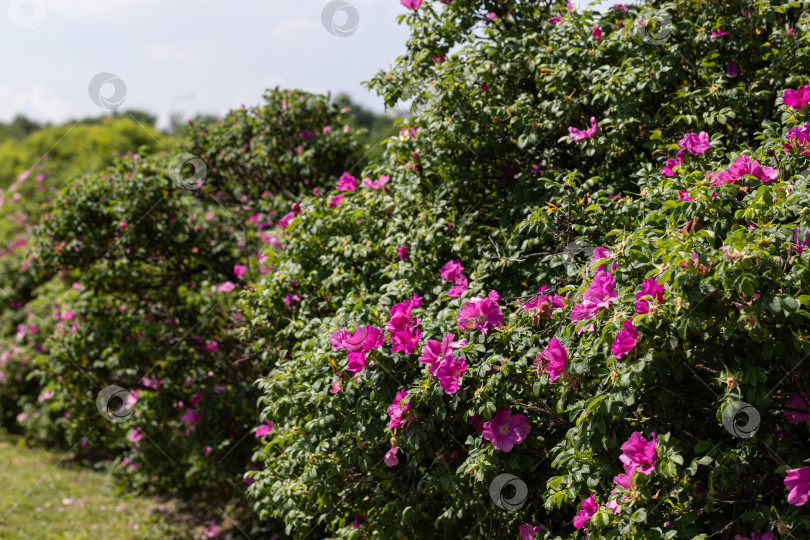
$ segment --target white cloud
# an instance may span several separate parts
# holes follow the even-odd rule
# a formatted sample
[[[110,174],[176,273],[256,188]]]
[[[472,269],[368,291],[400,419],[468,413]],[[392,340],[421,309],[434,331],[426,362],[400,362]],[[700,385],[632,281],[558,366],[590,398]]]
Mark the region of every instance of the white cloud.
[[[70,108],[68,102],[55,94],[48,88],[41,84],[36,84],[28,90],[15,95],[6,88],[0,88],[0,109],[7,111],[6,116],[3,120],[8,121],[19,113],[36,120],[46,120],[60,122],[68,120],[70,116]]]
[[[276,27],[277,33],[284,34],[290,34],[298,32],[313,30],[318,30],[318,25],[310,18],[299,18],[292,20],[283,22]]]
[[[72,18],[84,18],[89,17],[102,18],[112,13],[121,11],[132,6],[139,6],[150,3],[157,3],[158,0],[74,0],[66,1],[63,0],[55,2],[48,2],[48,10]]]
[[[195,66],[202,65],[203,59],[199,51],[188,47],[176,47],[160,43],[155,45],[148,51],[147,55],[159,63],[180,63],[191,66]]]

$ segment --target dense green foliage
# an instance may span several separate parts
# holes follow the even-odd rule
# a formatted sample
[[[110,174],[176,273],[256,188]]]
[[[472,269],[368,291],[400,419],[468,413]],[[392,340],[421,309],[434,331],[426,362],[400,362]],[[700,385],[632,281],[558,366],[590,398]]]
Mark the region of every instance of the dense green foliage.
[[[601,510],[588,527],[594,537],[688,537],[722,531],[746,532],[807,526],[806,517],[785,504],[784,471],[806,460],[807,428],[788,425],[781,409],[803,386],[808,301],[806,263],[789,244],[795,228],[805,229],[807,200],[803,155],[781,162],[779,182],[744,181],[742,186],[708,188],[703,171],[728,167],[747,145],[761,163],[776,166],[764,151],[780,147],[785,130],[796,123],[779,101],[782,90],[807,82],[806,16],[797,5],[678,2],[669,4],[672,36],[654,45],[641,40],[636,25],[652,8],[594,14],[565,13],[560,25],[546,22],[554,14],[528,2],[508,2],[491,23],[483,2],[454,1],[445,7],[429,2],[405,17],[414,30],[407,56],[371,83],[394,101],[413,83],[427,89],[413,130],[390,142],[385,162],[356,176],[391,175],[387,193],[359,188],[334,209],[313,196],[300,203],[304,212],[287,231],[287,249],[275,254],[278,271],[263,278],[246,297],[247,317],[255,326],[254,344],[275,368],[262,381],[264,415],[276,424],[276,436],[258,456],[264,465],[251,489],[263,514],[282,517],[290,530],[303,536],[312,528],[349,535],[355,514],[365,515],[365,527],[384,538],[397,533],[447,537],[486,536],[492,526],[517,533],[519,523],[547,524],[544,534],[569,536],[580,502],[592,494],[604,505],[621,470],[620,447],[634,432],[659,434],[656,474],[638,479],[638,491],[616,516]],[[413,354],[392,353],[389,344],[369,354],[369,367],[354,380],[346,369],[346,355],[329,345],[331,332],[366,325],[383,328],[390,307],[415,294],[425,297],[419,316],[423,344],[449,333],[469,341],[459,352],[468,364],[459,392],[447,396]],[[568,312],[594,277],[592,266],[572,263],[565,247],[575,240],[615,252],[618,302],[602,311],[595,332],[578,334]],[[532,428],[527,440],[507,454],[484,443],[468,421],[475,415],[490,420],[500,406],[526,416]],[[498,332],[458,332],[456,315],[469,299],[499,292],[506,321]],[[712,152],[690,162],[674,179],[662,181],[659,160],[688,130],[711,132]],[[502,512],[489,500],[488,485],[500,473],[513,473],[529,486],[530,500],[520,512]],[[723,428],[722,415],[734,400],[746,400],[760,411],[764,422],[756,439],[744,442]],[[410,421],[394,435],[401,463],[390,470],[382,461],[391,444],[386,411],[400,389],[411,395]],[[533,362],[554,335],[568,348],[567,375],[552,385]],[[568,298],[566,310],[532,318],[514,300],[530,297],[541,284]],[[471,286],[461,299],[451,299],[437,271],[451,259],[461,259]],[[648,314],[633,317],[635,295],[649,276],[664,284],[663,302]],[[630,359],[616,360],[610,348],[624,320],[632,319],[642,335]],[[566,126],[585,128],[591,115],[599,122],[597,137],[570,142]],[[302,298],[290,317],[280,299],[293,292]],[[755,139],[764,122],[783,120],[769,128],[764,144]],[[399,261],[393,248],[403,244],[411,258]],[[695,201],[680,201],[680,190],[690,191]],[[332,395],[330,385],[339,379],[343,390]],[[587,39],[598,23],[602,39]],[[677,234],[692,219],[691,234]],[[739,75],[727,76],[732,60]]]
[[[20,279],[39,304],[25,323],[37,330],[16,334],[36,353],[34,377],[38,391],[17,404],[24,406],[21,422],[31,434],[46,440],[64,438],[68,445],[79,445],[87,458],[116,456],[124,483],[133,488],[195,499],[209,513],[221,508],[246,523],[242,476],[249,467],[254,444],[257,361],[239,338],[241,317],[234,308],[237,292],[253,277],[270,270],[260,249],[275,239],[266,229],[290,208],[286,195],[299,191],[304,184],[324,177],[344,169],[359,152],[353,133],[341,130],[302,142],[298,129],[284,137],[260,137],[251,144],[256,161],[249,161],[240,146],[232,149],[241,159],[217,151],[207,155],[210,174],[188,168],[198,162],[185,156],[189,147],[195,150],[223,148],[221,137],[237,139],[260,124],[293,125],[304,110],[312,125],[343,125],[346,121],[338,107],[322,97],[295,91],[272,91],[264,106],[233,111],[220,122],[200,129],[190,128],[193,134],[175,149],[148,157],[133,155],[117,160],[115,166],[67,186],[36,233],[27,279]],[[122,387],[135,406],[122,408],[120,422],[103,422],[95,398],[105,387]],[[45,306],[41,287],[49,287],[52,276],[71,286]],[[273,178],[279,193],[270,193],[268,178]]]
[[[32,381],[26,381],[37,345],[47,330],[54,326],[48,322],[60,296],[67,290],[60,276],[49,282],[54,273],[39,275],[37,269],[32,267],[31,245],[34,228],[47,212],[47,207],[53,199],[59,197],[64,188],[79,179],[81,175],[94,173],[111,165],[115,159],[140,148],[145,152],[155,152],[169,141],[150,126],[136,123],[130,118],[84,121],[56,127],[43,127],[21,117],[1,129],[0,145],[0,235],[4,239],[0,256],[0,290],[3,301],[0,310],[0,333],[2,341],[2,379],[13,382],[0,394],[0,425],[13,430],[17,427],[16,417],[27,402],[38,395],[39,385]],[[20,325],[43,328],[38,337],[31,333],[18,335]]]
[[[810,119],[807,110],[785,106],[781,93],[810,82],[809,10],[796,2],[681,1],[579,13],[557,3],[405,0],[416,7],[401,19],[413,28],[406,56],[368,83],[392,104],[404,96],[416,96],[416,111],[373,160],[361,146],[344,100],[275,89],[264,106],[234,110],[219,122],[195,122],[172,152],[126,157],[101,174],[78,178],[48,210],[7,310],[36,305],[37,333],[15,331],[16,346],[38,353],[26,393],[24,425],[31,435],[82,445],[89,457],[115,454],[125,485],[194,498],[247,520],[248,505],[266,528],[295,537],[491,537],[496,530],[514,538],[524,524],[542,538],[643,538],[701,538],[810,530],[806,509],[785,481],[809,459],[807,411],[810,297],[807,157],[786,132]],[[96,409],[96,394],[114,384],[138,399],[120,422],[104,422]],[[494,481],[506,473],[527,487],[525,502],[508,511]],[[362,343],[362,370],[351,333],[367,325],[382,331]],[[445,337],[451,359],[425,367]],[[759,428],[748,433],[734,421],[747,419]],[[404,331],[401,303],[423,297],[408,307]],[[507,410],[516,424],[499,430]]]

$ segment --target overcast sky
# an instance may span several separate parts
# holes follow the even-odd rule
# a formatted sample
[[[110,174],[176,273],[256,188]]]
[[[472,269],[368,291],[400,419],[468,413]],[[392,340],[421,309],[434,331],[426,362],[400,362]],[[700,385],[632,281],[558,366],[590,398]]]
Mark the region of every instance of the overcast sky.
[[[221,114],[243,104],[258,104],[265,89],[278,85],[320,92],[346,93],[373,110],[383,111],[383,102],[360,85],[381,69],[387,69],[403,51],[409,27],[395,23],[397,15],[408,12],[397,0],[3,0],[8,9],[0,15],[0,118],[3,122],[20,113],[37,120],[57,122],[104,113],[116,103],[122,109],[139,108],[160,116],[163,125],[173,110],[192,117],[197,112]],[[101,91],[100,105],[90,98],[90,84],[99,73],[111,74],[95,79]],[[326,6],[333,6],[334,17],[322,21]],[[574,5],[587,5],[584,0],[574,0]]]

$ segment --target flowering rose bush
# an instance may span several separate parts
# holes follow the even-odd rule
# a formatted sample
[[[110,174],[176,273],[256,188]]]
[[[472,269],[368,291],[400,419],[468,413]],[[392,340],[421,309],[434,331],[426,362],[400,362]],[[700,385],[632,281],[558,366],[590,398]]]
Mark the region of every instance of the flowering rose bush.
[[[272,424],[260,422],[255,411],[258,357],[247,350],[241,338],[245,321],[236,309],[236,298],[252,277],[273,271],[261,246],[277,244],[283,220],[290,226],[301,207],[290,203],[288,195],[307,188],[308,181],[341,171],[360,151],[351,131],[322,146],[323,153],[284,165],[285,177],[254,163],[249,183],[233,182],[231,164],[222,156],[211,184],[187,185],[177,177],[198,172],[175,167],[174,156],[189,149],[214,148],[224,139],[242,137],[255,120],[269,131],[277,124],[299,123],[310,113],[311,121],[344,125],[346,117],[325,98],[300,92],[270,91],[266,105],[252,109],[250,119],[238,111],[182,143],[171,153],[126,157],[104,172],[82,178],[65,189],[49,208],[31,246],[25,284],[17,294],[42,293],[51,279],[67,284],[66,292],[37,300],[38,311],[18,328],[14,347],[3,354],[14,356],[20,347],[28,346],[27,372],[6,387],[35,397],[16,404],[24,408],[14,418],[30,435],[48,442],[63,441],[84,460],[114,459],[121,482],[129,488],[178,496],[200,506],[205,513],[226,511],[249,527],[245,472],[251,469],[252,446],[272,436]],[[255,142],[254,152],[267,156],[283,154],[301,142],[296,139],[268,138]],[[102,417],[116,416],[114,403],[104,402],[104,388],[122,387],[126,403],[115,423]],[[276,96],[295,97],[294,107],[284,107]],[[263,173],[273,174],[273,182],[263,181]],[[280,168],[283,157],[270,161]]]
[[[72,281],[67,273],[50,274],[51,282],[38,275],[31,250],[34,243],[34,229],[46,212],[45,208],[67,184],[83,173],[93,173],[112,164],[115,158],[140,148],[145,151],[165,142],[165,137],[150,127],[138,125],[128,118],[109,118],[98,123],[42,128],[19,140],[7,139],[0,144],[0,237],[5,238],[0,250],[0,389],[0,424],[6,429],[15,431],[35,420],[41,408],[47,410],[51,400],[40,399],[43,388],[28,376],[32,373],[34,358],[42,352],[44,342],[55,324],[68,322],[55,318],[53,314],[62,312]],[[40,425],[29,434],[49,441],[62,440],[61,435]],[[84,148],[92,148],[93,152],[76,152]]]
[[[266,92],[264,105],[249,108],[245,106],[231,111],[221,121],[209,124],[201,120],[188,126],[185,147],[187,151],[202,159],[207,168],[206,185],[230,193],[238,193],[258,199],[268,192],[276,196],[286,195],[321,186],[334,171],[346,170],[359,157],[356,134],[349,126],[348,108],[342,108],[327,96],[316,95],[296,90],[281,90],[277,87]]]
[[[327,100],[294,92],[271,92],[269,110],[236,110],[218,126],[193,128],[182,148],[202,156],[212,173],[210,186],[196,196],[174,190],[165,173],[169,156],[124,160],[104,176],[89,177],[67,191],[39,232],[33,273],[75,272],[81,287],[63,299],[39,361],[44,388],[40,396],[71,442],[126,453],[119,462],[131,486],[207,496],[213,504],[244,505],[243,488],[261,520],[277,520],[291,537],[489,537],[495,529],[525,538],[693,538],[805,534],[810,493],[808,320],[810,316],[807,151],[803,86],[810,81],[806,7],[789,2],[706,4],[687,0],[582,13],[564,3],[403,0],[403,18],[413,29],[407,56],[370,83],[392,103],[416,82],[422,112],[410,118],[377,161],[360,163]],[[131,418],[97,428],[94,396],[105,383],[126,387]],[[654,6],[671,10],[672,35],[649,44]]]
[[[267,374],[260,379],[262,418],[274,423],[276,436],[257,451],[251,493],[262,516],[282,519],[291,535],[484,537],[495,528],[530,537],[648,538],[797,532],[810,525],[804,513],[808,423],[790,423],[802,417],[807,374],[808,276],[804,237],[808,199],[805,155],[787,132],[804,121],[804,112],[781,102],[781,90],[808,79],[803,10],[786,2],[770,12],[738,1],[709,7],[693,2],[669,2],[677,32],[664,44],[646,45],[634,29],[645,27],[648,8],[617,8],[603,15],[510,1],[491,17],[483,2],[461,1],[410,4],[403,17],[414,29],[406,58],[371,83],[394,102],[407,81],[425,84],[423,112],[389,144],[383,161],[347,175],[390,178],[381,191],[335,174],[331,191],[298,200],[303,211],[284,232],[284,248],[267,253],[276,268],[241,296],[253,349],[263,355]],[[420,342],[412,352],[387,338],[364,353],[362,371],[328,339],[341,329],[403,327]],[[525,504],[507,506],[490,490],[499,474],[513,474],[528,486]],[[564,249],[575,241],[596,247],[590,260],[571,257]],[[422,301],[404,317],[399,306],[416,294]],[[280,300],[293,292],[301,299],[292,310]],[[473,30],[488,38],[458,46]],[[790,61],[772,54],[775,47],[790,51]],[[705,59],[683,67],[681,57]],[[600,37],[585,42],[596,23]],[[660,173],[670,151],[675,163]],[[745,36],[746,54],[734,47]]]

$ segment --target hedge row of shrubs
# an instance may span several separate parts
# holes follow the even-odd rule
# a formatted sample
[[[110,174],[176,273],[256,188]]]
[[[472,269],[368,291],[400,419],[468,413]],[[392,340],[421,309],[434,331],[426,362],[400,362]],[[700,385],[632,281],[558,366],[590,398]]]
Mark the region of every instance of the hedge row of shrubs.
[[[264,107],[234,111],[215,125],[195,125],[172,152],[122,159],[109,171],[77,181],[51,206],[30,247],[26,271],[6,274],[19,291],[12,309],[34,313],[23,329],[6,327],[17,355],[35,360],[4,384],[25,397],[22,423],[33,437],[64,441],[92,457],[113,456],[126,486],[194,498],[211,514],[289,537],[466,537],[577,538],[679,538],[799,536],[808,528],[808,323],[810,300],[807,162],[810,127],[803,84],[810,82],[808,8],[795,2],[676,1],[581,12],[561,3],[403,0],[403,21],[413,28],[406,55],[368,83],[392,104],[418,86],[418,114],[403,122],[398,136],[385,140],[383,158],[366,161],[343,112],[327,98],[294,91],[270,91]],[[121,408],[97,409],[99,391],[118,386]]]

